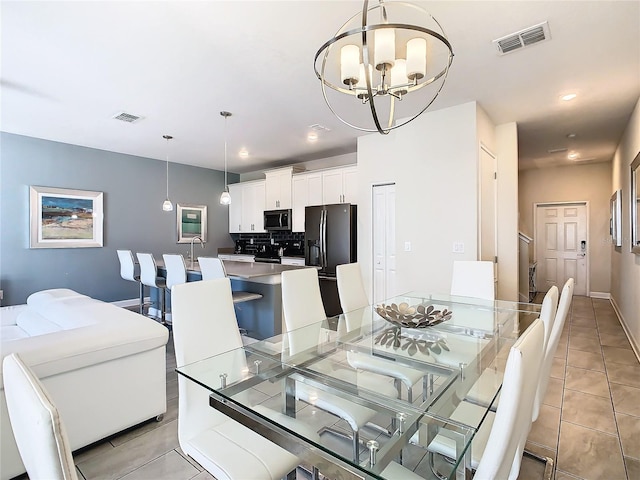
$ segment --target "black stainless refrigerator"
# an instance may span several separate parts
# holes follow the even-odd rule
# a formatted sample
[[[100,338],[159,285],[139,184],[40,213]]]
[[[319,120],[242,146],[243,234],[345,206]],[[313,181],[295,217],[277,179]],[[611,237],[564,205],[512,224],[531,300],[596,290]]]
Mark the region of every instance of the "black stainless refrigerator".
[[[336,277],[336,267],[341,264],[350,263],[357,261],[357,236],[356,205],[346,203],[305,207],[305,247],[306,265],[320,267],[319,271],[320,287],[326,314],[332,316],[342,313],[338,295]]]

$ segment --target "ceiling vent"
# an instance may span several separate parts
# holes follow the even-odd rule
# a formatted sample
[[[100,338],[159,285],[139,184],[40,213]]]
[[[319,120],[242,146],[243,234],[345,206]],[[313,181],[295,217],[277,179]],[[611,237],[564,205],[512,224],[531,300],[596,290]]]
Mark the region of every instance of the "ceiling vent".
[[[308,126],[308,128],[313,131],[330,131],[331,129],[327,127],[320,124],[313,124]]]
[[[124,112],[120,112],[115,115],[111,118],[118,120],[129,123],[133,123],[141,119],[143,117]]]
[[[492,41],[498,48],[499,55],[503,55],[528,46],[548,40],[551,38],[548,24],[546,21],[544,22]]]

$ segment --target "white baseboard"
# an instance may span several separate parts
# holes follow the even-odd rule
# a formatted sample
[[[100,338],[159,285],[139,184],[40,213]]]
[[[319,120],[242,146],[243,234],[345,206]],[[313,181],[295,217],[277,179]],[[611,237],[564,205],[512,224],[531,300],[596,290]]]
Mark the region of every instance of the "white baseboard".
[[[640,362],[640,346],[637,344],[632,336],[619,307],[613,297],[611,297],[610,302],[617,316],[634,352]]]
[[[120,301],[112,302],[111,303],[116,306],[121,307],[127,307],[138,306],[139,304],[139,298],[135,298],[137,299],[129,299]],[[149,296],[144,298],[144,303],[150,303],[151,300]]]
[[[607,292],[590,292],[590,295],[588,295],[592,298],[605,299],[611,299],[611,294]]]

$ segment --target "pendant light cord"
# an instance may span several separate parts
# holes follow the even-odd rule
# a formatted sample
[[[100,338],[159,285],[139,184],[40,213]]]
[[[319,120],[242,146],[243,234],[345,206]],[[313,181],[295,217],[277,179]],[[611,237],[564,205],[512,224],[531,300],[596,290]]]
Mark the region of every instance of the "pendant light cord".
[[[228,191],[227,172],[227,121],[228,115],[224,115],[225,120],[224,137],[225,138],[224,145],[224,149],[225,169],[225,191]]]

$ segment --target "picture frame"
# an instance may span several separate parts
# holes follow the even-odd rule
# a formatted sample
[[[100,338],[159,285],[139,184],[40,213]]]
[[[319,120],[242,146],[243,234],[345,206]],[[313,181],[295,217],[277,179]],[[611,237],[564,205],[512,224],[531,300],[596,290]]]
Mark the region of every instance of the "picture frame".
[[[30,248],[86,248],[103,247],[103,192],[51,187],[35,186],[30,186]]]
[[[610,204],[611,213],[610,226],[610,231],[612,239],[612,243],[614,247],[622,247],[622,194],[621,190],[617,190],[611,197]]]
[[[629,224],[630,228],[630,251],[640,256],[640,151],[630,165],[630,203],[629,208],[630,216],[630,220]]]
[[[194,237],[200,237],[203,243],[207,241],[207,205],[177,204],[177,244],[190,243]]]

